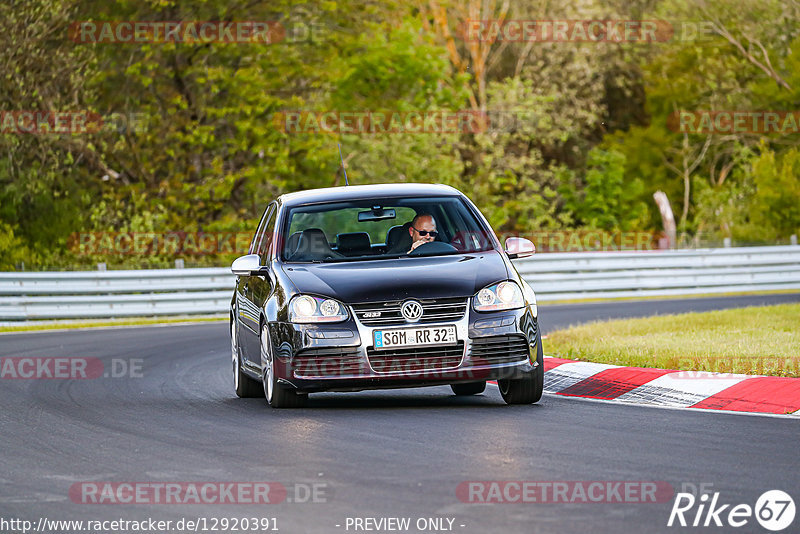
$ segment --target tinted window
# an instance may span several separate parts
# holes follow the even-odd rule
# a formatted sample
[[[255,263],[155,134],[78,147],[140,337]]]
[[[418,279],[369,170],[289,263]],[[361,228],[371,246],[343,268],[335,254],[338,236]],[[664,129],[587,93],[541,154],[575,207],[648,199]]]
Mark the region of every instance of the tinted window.
[[[262,258],[262,265],[267,258],[268,252],[274,236],[275,218],[276,210],[271,206],[268,212],[262,231],[262,235],[256,253]]]
[[[267,249],[262,249],[261,245],[265,234],[265,229],[269,227],[271,221],[274,217],[275,212],[275,208],[274,204],[270,204],[265,211],[252,242],[249,250],[249,254],[257,254],[262,255],[261,251]]]
[[[432,216],[436,233],[435,242],[419,248],[411,255],[436,255],[487,250],[493,245],[486,231],[460,197],[415,197],[378,199],[320,204],[294,207],[288,211],[283,240],[284,246],[281,256],[284,260],[296,262],[369,260],[408,255],[411,249],[413,232],[408,231],[414,216],[426,214]]]
[[[385,239],[390,228],[398,224],[397,220],[403,222],[412,220],[417,213],[410,207],[395,207],[395,217],[390,219],[379,219],[372,221],[358,221],[358,214],[365,211],[365,208],[351,207],[345,207],[341,209],[333,209],[328,211],[304,213],[299,211],[295,213],[291,220],[289,232],[292,233],[310,228],[321,228],[334,242],[336,236],[341,233],[365,232],[369,235],[371,243],[385,243]]]

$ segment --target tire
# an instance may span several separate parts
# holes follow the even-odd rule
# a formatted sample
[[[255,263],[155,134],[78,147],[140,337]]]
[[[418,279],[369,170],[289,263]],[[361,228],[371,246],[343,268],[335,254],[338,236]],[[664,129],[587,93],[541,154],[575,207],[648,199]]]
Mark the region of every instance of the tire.
[[[238,343],[237,326],[235,317],[231,322],[231,346],[232,366],[235,392],[239,398],[244,398],[263,397],[263,389],[257,380],[250,377],[243,371],[240,352]]]
[[[479,382],[461,383],[455,384],[451,384],[451,388],[454,394],[458,396],[463,396],[474,395],[482,393],[485,389],[486,385],[486,381],[481,381]]]
[[[260,340],[261,352],[261,357],[264,367],[263,382],[263,393],[269,405],[273,408],[296,408],[303,407],[307,404],[308,398],[308,394],[299,394],[293,389],[279,383],[276,375],[271,341],[267,325],[262,325]]]
[[[532,404],[537,402],[541,399],[543,391],[544,376],[543,353],[540,333],[537,331],[536,337],[538,366],[521,378],[517,379],[513,379],[497,380],[501,395],[506,403],[510,405],[518,404]]]

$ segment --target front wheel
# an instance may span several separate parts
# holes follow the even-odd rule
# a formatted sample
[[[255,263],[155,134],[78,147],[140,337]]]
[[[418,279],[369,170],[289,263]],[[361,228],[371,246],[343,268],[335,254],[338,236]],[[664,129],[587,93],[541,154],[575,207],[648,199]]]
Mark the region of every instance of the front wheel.
[[[231,349],[233,377],[235,391],[238,397],[245,398],[259,397],[263,396],[263,391],[257,380],[254,379],[243,372],[240,351],[238,340],[236,319],[231,321]]]
[[[264,395],[269,405],[274,408],[293,408],[302,407],[306,405],[308,398],[308,394],[299,394],[293,389],[279,383],[277,377],[275,370],[275,362],[273,356],[272,345],[267,324],[262,326],[260,343],[261,347],[261,358],[264,369],[263,372],[263,385]]]
[[[537,352],[537,367],[520,378],[516,379],[510,379],[498,380],[498,384],[502,397],[507,404],[530,404],[538,402],[542,398],[544,377],[543,352],[540,333],[538,331],[536,336]]]

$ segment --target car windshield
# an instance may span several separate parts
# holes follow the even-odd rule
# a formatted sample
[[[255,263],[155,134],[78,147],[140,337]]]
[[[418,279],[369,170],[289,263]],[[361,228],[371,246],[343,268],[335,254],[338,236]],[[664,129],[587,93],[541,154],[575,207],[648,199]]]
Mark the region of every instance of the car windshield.
[[[288,212],[283,234],[281,257],[286,262],[325,262],[360,261],[411,256],[425,256],[484,251],[492,248],[492,241],[488,232],[459,197],[414,197],[359,200],[292,207]]]

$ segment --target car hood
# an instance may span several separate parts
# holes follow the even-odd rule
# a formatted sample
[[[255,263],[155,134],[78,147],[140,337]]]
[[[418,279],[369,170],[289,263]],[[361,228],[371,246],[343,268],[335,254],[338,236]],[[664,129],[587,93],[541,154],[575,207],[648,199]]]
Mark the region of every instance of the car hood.
[[[504,262],[499,252],[493,250],[478,253],[351,262],[308,264],[283,264],[283,270],[300,292],[332,297],[347,303],[371,302],[411,298],[432,298],[462,296],[471,296],[484,287],[496,281],[508,279],[508,273]]]

